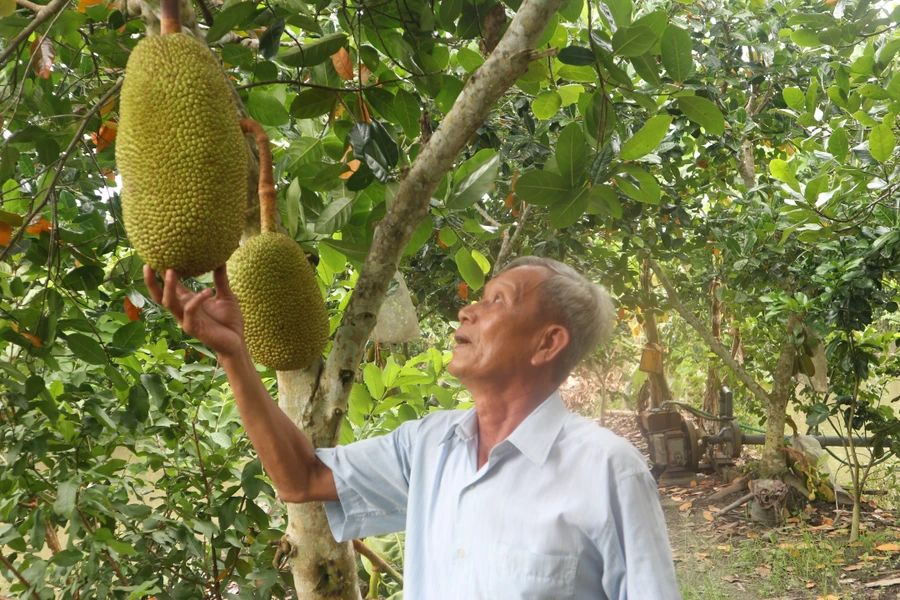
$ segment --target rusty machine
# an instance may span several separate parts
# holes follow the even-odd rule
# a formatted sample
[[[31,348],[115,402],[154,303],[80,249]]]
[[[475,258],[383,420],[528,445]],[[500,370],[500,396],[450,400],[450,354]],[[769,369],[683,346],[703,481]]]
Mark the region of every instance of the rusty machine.
[[[686,404],[673,401],[663,402],[660,408],[645,410],[639,414],[638,423],[648,444],[649,452],[655,474],[673,483],[679,480],[690,478],[693,473],[709,469],[714,470],[729,481],[733,476],[736,459],[740,457],[744,445],[764,445],[765,433],[744,433],[733,412],[733,391],[726,386],[721,386],[719,393],[719,415],[711,415]],[[714,434],[708,434],[683,417],[679,409],[718,423],[718,431]],[[847,439],[841,436],[828,436],[816,435],[816,439],[823,447],[848,445]],[[872,447],[873,438],[853,436],[854,445]]]

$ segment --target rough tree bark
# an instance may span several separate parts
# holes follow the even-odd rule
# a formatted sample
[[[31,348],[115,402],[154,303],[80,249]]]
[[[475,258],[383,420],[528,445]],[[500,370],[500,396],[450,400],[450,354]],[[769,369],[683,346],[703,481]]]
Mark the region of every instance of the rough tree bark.
[[[334,338],[332,349],[320,372],[317,367],[301,372],[278,373],[280,404],[317,447],[334,446],[338,441],[350,391],[365,346],[390,282],[398,266],[404,249],[417,226],[428,214],[430,200],[443,176],[451,169],[457,157],[503,93],[524,73],[533,58],[535,45],[562,0],[526,0],[520,7],[503,38],[482,66],[471,77],[449,113],[416,158],[401,183],[393,202],[377,229],[369,252],[353,293]],[[334,543],[321,505],[289,508],[290,523],[286,537],[293,549],[294,578],[299,597],[309,600],[357,598],[356,565],[349,544],[341,546]]]
[[[643,327],[648,344],[660,348],[658,329],[654,313],[650,310],[652,303],[650,299],[652,275],[648,261],[644,260],[642,267],[641,282],[644,323]],[[649,373],[648,377],[650,397],[649,408],[658,408],[665,401],[673,399],[664,371],[660,373]]]
[[[684,306],[669,279],[658,263],[652,259],[647,259],[650,267],[656,274],[666,291],[671,304],[701,337],[709,347],[737,377],[767,408],[766,439],[761,464],[761,477],[766,478],[776,477],[786,470],[783,454],[779,449],[784,445],[784,430],[786,419],[786,408],[793,386],[792,382],[793,368],[796,352],[794,331],[802,324],[802,316],[794,313],[789,314],[784,338],[774,372],[772,392],[767,392],[737,361],[732,354],[703,324],[693,313]]]

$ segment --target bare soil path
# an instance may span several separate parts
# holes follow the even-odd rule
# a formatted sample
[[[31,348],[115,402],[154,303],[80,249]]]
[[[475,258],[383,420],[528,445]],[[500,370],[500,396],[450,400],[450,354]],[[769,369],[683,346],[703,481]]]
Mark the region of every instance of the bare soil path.
[[[851,600],[900,599],[900,523],[896,514],[880,508],[872,501],[865,506],[862,539],[852,544],[848,543],[850,512],[823,502],[813,503],[797,514],[791,514],[784,526],[774,528],[751,522],[740,508],[718,519],[713,514],[739,497],[734,496],[712,503],[707,498],[727,485],[714,476],[699,474],[692,481],[682,485],[660,487],[660,497],[667,523],[680,587],[684,600]],[[646,445],[631,416],[618,415],[607,417],[606,426],[630,441],[646,455]]]

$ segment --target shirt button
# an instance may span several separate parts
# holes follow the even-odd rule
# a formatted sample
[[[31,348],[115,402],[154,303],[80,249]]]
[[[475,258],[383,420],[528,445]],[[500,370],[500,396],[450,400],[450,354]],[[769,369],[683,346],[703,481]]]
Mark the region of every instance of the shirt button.
[[[458,549],[457,554],[459,558],[464,558],[465,556],[465,551],[462,549]]]

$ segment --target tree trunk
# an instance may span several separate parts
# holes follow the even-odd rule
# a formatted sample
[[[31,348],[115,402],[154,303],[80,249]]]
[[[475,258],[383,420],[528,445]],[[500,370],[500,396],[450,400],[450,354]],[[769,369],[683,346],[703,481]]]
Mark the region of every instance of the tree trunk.
[[[707,378],[702,405],[703,410],[714,415],[718,414],[718,393],[721,381],[718,375],[716,359],[710,357],[707,373]],[[724,303],[719,301],[717,291],[721,284],[717,278],[710,284],[711,307],[711,333],[715,339],[721,341],[721,321],[724,310]],[[716,426],[715,422],[703,421],[705,427]],[[709,429],[710,434],[715,432]]]
[[[760,468],[762,478],[776,478],[785,472],[786,466],[783,452],[778,449],[785,445],[784,432],[786,417],[787,404],[790,398],[793,385],[793,370],[797,352],[794,333],[795,329],[802,324],[800,315],[791,313],[788,317],[785,335],[773,376],[773,384],[767,408],[766,435]]]
[[[287,504],[289,524],[285,536],[290,545],[290,554],[296,597],[306,600],[358,600],[360,596],[355,555],[350,541],[339,545],[331,534],[323,504],[319,503]],[[279,406],[316,447],[332,445],[334,423],[322,418],[316,419],[311,409],[309,400],[313,397],[322,366],[320,361],[308,369],[300,371],[278,372]],[[339,432],[341,423],[338,419],[337,426]]]
[[[648,261],[644,260],[642,267],[641,281],[644,309],[644,320],[643,327],[648,344],[661,348],[655,316],[650,309],[652,305],[651,296],[651,281],[652,275]],[[664,361],[663,364],[663,371],[659,373],[648,373],[650,399],[649,408],[658,408],[665,401],[672,399],[672,394],[664,373]]]
[[[338,442],[349,395],[367,342],[390,282],[398,267],[402,254],[414,231],[430,210],[430,201],[442,178],[453,166],[459,154],[489,114],[498,100],[527,69],[534,56],[533,49],[562,0],[524,0],[499,44],[485,62],[469,79],[453,107],[421,150],[401,182],[393,202],[378,227],[364,265],[333,341],[332,348],[324,365],[318,364],[304,371],[278,373],[279,395],[282,408],[305,433],[315,447],[331,447]],[[292,567],[298,598],[305,600],[358,599],[359,593],[355,561],[350,544],[335,544],[321,504],[304,507],[289,506],[288,538],[291,546]]]

